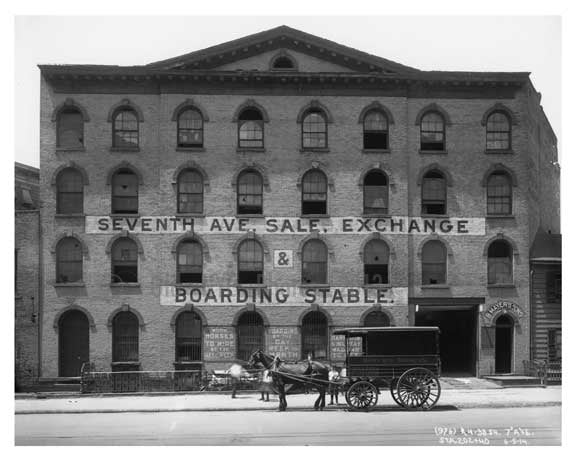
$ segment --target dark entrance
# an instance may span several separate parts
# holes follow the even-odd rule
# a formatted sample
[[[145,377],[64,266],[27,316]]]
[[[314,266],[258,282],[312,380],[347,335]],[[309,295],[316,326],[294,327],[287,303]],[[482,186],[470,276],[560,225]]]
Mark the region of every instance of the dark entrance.
[[[421,307],[416,313],[415,326],[436,326],[440,328],[440,345],[441,367],[442,374],[448,374],[460,376],[475,376],[476,372],[476,308],[452,307],[448,308],[438,307]]]
[[[59,321],[59,376],[64,377],[76,377],[80,376],[82,364],[89,361],[89,323],[85,314],[78,310],[70,310],[62,315]]]
[[[495,371],[497,374],[504,373],[511,373],[512,367],[512,356],[513,334],[514,324],[512,319],[507,315],[502,315],[496,320],[495,343]]]

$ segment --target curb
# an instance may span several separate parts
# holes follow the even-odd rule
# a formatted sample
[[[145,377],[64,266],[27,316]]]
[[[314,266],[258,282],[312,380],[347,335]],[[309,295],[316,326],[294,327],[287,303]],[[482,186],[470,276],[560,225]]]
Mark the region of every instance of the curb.
[[[277,411],[276,405],[273,407],[258,407],[224,408],[219,407],[211,408],[202,408],[198,409],[188,408],[177,408],[171,409],[165,408],[143,409],[106,409],[100,410],[96,409],[84,410],[31,410],[15,411],[15,415],[57,414],[98,414],[121,413],[159,413],[182,412],[217,412],[240,411]],[[485,408],[492,408],[496,409],[503,408],[545,407],[562,406],[561,402],[555,401],[548,402],[515,402],[475,404],[460,403],[441,405],[438,407],[454,407],[455,410]],[[408,411],[393,406],[379,407],[376,412],[384,412],[389,408],[391,412]],[[287,411],[312,411],[312,407],[308,406],[291,406]],[[345,406],[337,408],[327,408],[323,411],[351,411]]]

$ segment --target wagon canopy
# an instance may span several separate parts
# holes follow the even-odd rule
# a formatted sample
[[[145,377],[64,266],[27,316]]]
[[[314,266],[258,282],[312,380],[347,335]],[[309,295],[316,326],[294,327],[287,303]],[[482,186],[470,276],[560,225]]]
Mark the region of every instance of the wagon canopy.
[[[339,335],[343,335],[348,338],[353,337],[361,337],[363,345],[362,348],[366,355],[392,355],[396,356],[411,355],[439,355],[439,335],[440,331],[438,327],[354,327],[335,330],[332,334]]]

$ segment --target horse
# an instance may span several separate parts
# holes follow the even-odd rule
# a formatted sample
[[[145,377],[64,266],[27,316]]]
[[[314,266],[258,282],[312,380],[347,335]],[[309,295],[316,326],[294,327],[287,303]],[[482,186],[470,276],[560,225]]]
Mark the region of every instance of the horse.
[[[285,385],[290,384],[308,384],[318,390],[319,396],[314,405],[314,410],[323,410],[325,406],[325,401],[326,389],[328,385],[328,374],[330,370],[329,366],[317,361],[310,360],[306,360],[294,363],[286,363],[275,357],[266,354],[261,350],[257,350],[251,356],[249,362],[250,367],[255,367],[260,364],[270,371],[273,379],[272,383],[279,396],[279,411],[285,411],[287,407]]]

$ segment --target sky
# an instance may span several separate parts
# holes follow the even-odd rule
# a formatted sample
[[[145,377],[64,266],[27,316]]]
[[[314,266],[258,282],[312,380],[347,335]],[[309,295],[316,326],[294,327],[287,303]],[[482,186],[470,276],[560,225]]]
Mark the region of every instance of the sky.
[[[542,95],[541,103],[559,140],[561,140],[561,16],[376,16],[99,16],[15,16],[15,161],[34,166],[39,166],[39,105],[40,75],[37,64],[86,64],[141,65],[212,46],[284,24],[356,49],[423,70],[530,72],[533,85]]]

